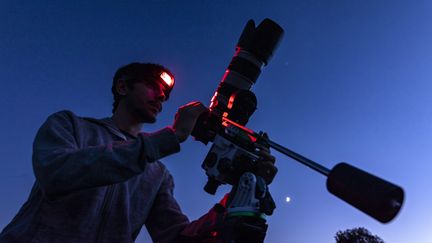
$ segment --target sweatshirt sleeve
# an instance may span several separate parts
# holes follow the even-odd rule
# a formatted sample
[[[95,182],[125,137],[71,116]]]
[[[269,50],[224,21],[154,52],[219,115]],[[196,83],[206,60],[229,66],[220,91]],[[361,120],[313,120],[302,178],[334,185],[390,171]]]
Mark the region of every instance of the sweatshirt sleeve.
[[[33,146],[33,155],[32,159],[34,172],[37,180],[47,195],[56,195],[89,188],[108,185],[122,182],[140,173],[144,170],[146,163],[152,162],[171,154],[179,151],[180,147],[174,133],[171,128],[166,128],[151,134],[139,134],[137,139],[125,141],[116,141],[106,144],[81,148],[78,144],[77,139],[78,130],[83,128],[78,127],[74,116],[71,112],[63,111],[51,115],[38,131]]]

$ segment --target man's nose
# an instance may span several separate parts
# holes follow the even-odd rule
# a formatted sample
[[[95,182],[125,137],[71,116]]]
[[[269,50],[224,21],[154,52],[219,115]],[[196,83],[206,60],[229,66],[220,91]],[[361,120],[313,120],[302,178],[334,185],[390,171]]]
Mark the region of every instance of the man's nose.
[[[157,99],[161,101],[165,101],[166,100],[166,96],[164,91],[161,89],[160,88],[157,94]]]

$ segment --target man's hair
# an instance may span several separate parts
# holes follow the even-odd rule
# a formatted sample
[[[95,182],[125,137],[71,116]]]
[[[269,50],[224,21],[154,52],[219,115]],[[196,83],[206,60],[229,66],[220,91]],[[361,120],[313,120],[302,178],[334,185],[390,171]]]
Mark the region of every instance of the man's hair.
[[[112,89],[111,89],[114,99],[112,113],[114,113],[117,108],[119,103],[123,96],[118,93],[116,89],[116,85],[119,80],[124,80],[128,88],[132,88],[135,83],[139,81],[150,82],[160,81],[160,74],[164,72],[168,73],[172,78],[173,75],[167,68],[159,64],[149,63],[142,63],[134,62],[119,68],[116,72],[113,78]],[[168,99],[172,86],[166,90],[165,94],[166,100]]]

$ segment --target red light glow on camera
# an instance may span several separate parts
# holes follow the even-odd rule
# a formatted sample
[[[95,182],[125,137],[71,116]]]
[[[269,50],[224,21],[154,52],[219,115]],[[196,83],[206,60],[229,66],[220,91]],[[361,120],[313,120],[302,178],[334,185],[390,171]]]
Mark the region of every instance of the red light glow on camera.
[[[235,94],[234,94],[230,96],[227,107],[229,109],[231,109],[233,105],[235,98]]]

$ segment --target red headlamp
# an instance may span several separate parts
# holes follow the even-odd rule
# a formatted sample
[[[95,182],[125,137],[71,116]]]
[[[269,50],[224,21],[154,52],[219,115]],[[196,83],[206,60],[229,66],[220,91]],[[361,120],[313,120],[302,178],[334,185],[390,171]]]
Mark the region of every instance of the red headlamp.
[[[162,72],[160,75],[160,77],[164,82],[170,89],[174,86],[174,78],[171,76],[166,72]]]

